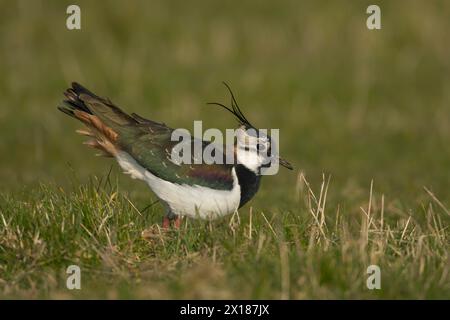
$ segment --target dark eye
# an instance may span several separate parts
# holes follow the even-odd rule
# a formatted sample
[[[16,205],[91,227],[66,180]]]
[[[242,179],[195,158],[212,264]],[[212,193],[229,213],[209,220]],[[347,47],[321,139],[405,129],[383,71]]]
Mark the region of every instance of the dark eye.
[[[264,144],[259,144],[261,143],[257,144],[257,150],[260,151],[265,151],[266,147]]]

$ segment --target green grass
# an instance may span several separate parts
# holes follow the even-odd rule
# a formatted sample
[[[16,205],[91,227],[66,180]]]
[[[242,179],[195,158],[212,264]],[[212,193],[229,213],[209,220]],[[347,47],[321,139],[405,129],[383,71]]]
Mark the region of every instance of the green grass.
[[[368,194],[367,202],[353,212],[339,208],[336,212],[328,209],[327,195],[334,192],[325,179],[316,195],[310,188],[304,176],[299,175],[296,196],[289,211],[242,210],[231,218],[213,222],[184,220],[180,230],[163,230],[158,226],[160,210],[153,207],[142,213],[117,186],[94,181],[69,193],[57,188],[43,186],[32,195],[25,195],[21,200],[5,195],[0,202],[2,227],[0,236],[2,285],[4,297],[51,298],[218,298],[300,299],[307,298],[449,298],[448,228],[449,212],[437,201],[418,210],[414,216],[400,209],[375,193]],[[65,289],[65,268],[72,264],[80,265],[82,272],[82,290],[75,292]],[[366,288],[366,268],[373,263],[381,267],[382,289],[371,291]]]
[[[333,1],[323,5],[313,1],[242,1],[238,4],[204,1],[137,1],[125,6],[117,0],[100,4],[81,0],[82,31],[65,30],[65,10],[70,1],[41,1],[1,2],[0,7],[0,69],[0,298],[277,298],[450,298],[449,264],[450,152],[450,72],[448,39],[450,4],[445,2],[380,1],[383,29],[375,32],[365,28],[367,1],[348,3]],[[204,127],[233,128],[233,119],[216,108],[205,106],[206,101],[229,101],[222,80],[230,83],[248,120],[262,128],[280,128],[281,154],[295,166],[295,172],[282,171],[275,177],[264,177],[259,194],[236,215],[212,222],[184,220],[180,231],[163,232],[155,225],[161,222],[163,211],[155,199],[145,185],[121,174],[114,161],[94,157],[73,131],[80,126],[56,110],[70,81],[78,81],[126,109],[175,127],[192,128],[193,120],[202,119]],[[82,291],[70,291],[65,288],[67,265],[78,264],[82,270]],[[373,263],[381,266],[382,290],[366,289],[366,268]]]

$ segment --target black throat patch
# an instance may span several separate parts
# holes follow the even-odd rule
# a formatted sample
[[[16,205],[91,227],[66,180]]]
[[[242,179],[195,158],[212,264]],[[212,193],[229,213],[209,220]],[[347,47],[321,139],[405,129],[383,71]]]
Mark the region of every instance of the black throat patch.
[[[241,191],[241,196],[240,200],[239,207],[240,208],[245,204],[255,195],[259,188],[261,176],[257,175],[253,172],[241,164],[235,165],[236,173],[240,187]]]

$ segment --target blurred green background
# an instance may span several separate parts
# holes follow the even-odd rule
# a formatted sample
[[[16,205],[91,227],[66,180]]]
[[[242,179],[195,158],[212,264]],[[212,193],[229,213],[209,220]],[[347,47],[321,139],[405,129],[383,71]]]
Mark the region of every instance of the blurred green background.
[[[66,30],[66,7],[74,1],[1,1],[0,9],[0,192],[29,191],[41,183],[51,183],[69,189],[74,178],[83,184],[92,175],[106,176],[113,161],[94,157],[94,153],[80,144],[84,140],[73,132],[79,125],[55,109],[63,98],[62,93],[71,81],[78,81],[100,95],[105,96],[127,111],[165,122],[170,126],[192,128],[193,120],[204,120],[204,126],[224,129],[236,125],[231,116],[204,103],[211,101],[228,102],[229,97],[221,82],[226,81],[231,85],[244,112],[251,121],[261,128],[280,128],[281,152],[297,168],[295,173],[284,170],[276,177],[265,177],[260,193],[253,202],[254,206],[284,207],[294,197],[297,174],[301,170],[313,181],[321,181],[321,172],[330,173],[340,201],[345,203],[346,196],[366,198],[370,180],[374,179],[377,190],[402,203],[417,204],[426,196],[421,187],[428,186],[445,204],[449,201],[450,177],[450,44],[450,1],[206,1],[75,1],[81,8],[82,30]],[[121,175],[114,163],[113,174],[136,201],[148,202],[151,197],[145,186]],[[373,31],[366,29],[366,6],[376,3],[382,8],[382,29]]]

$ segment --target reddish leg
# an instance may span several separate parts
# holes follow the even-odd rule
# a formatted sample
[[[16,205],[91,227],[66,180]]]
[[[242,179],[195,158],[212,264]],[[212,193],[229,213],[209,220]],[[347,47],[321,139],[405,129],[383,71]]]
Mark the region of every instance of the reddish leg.
[[[179,229],[180,227],[181,222],[181,218],[178,216],[174,216],[176,217],[172,219],[166,216],[164,216],[162,224],[162,228],[167,229],[169,229],[171,226],[173,221],[173,226],[175,229]]]
[[[170,219],[166,216],[163,217],[162,228],[167,229],[170,227]]]
[[[173,220],[174,222],[174,226],[176,229],[180,229],[181,222],[181,218],[179,216],[175,216],[177,217]]]

